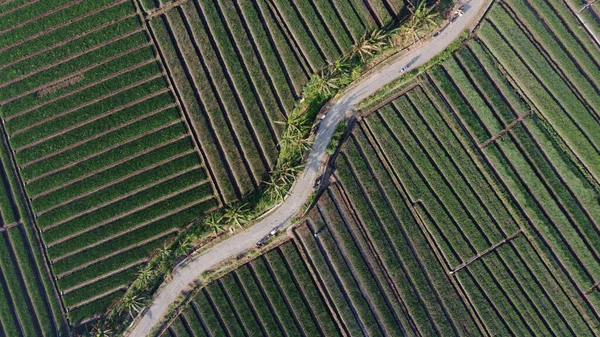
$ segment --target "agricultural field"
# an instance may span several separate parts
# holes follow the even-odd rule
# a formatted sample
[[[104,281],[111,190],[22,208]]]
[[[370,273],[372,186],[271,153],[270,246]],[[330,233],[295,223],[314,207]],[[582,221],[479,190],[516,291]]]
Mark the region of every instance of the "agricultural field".
[[[210,174],[214,179],[218,196],[227,203],[237,200],[256,189],[275,165],[279,150],[278,146],[287,116],[311,75],[350,51],[354,43],[368,31],[388,23],[404,8],[403,2],[396,0],[347,1],[331,0],[320,1],[256,0],[196,0],[169,2],[152,0],[141,0],[152,35],[167,66],[167,70],[192,126]]]
[[[207,212],[220,206],[197,147],[182,115],[149,35],[131,0],[57,1],[10,2],[0,7],[0,107],[3,125],[25,192],[70,323],[77,324],[105,311],[108,305],[121,295],[134,278],[138,268],[147,261],[151,252],[176,235],[180,228]],[[7,231],[18,235],[19,229]]]
[[[48,336],[66,335],[67,326],[58,295],[45,263],[42,250],[38,242],[37,230],[27,215],[26,205],[24,195],[20,193],[19,185],[16,173],[8,155],[6,144],[4,138],[0,144],[0,278],[0,336]]]
[[[402,93],[372,112],[356,125],[336,161],[334,180],[308,215],[288,232],[291,240],[201,289],[197,298],[206,298],[210,288],[253,274],[256,288],[246,288],[246,296],[236,296],[226,311],[202,311],[196,299],[162,332],[163,336],[268,335],[284,326],[301,329],[286,334],[314,335],[303,319],[292,315],[287,326],[271,297],[285,294],[288,287],[300,289],[302,301],[287,301],[286,312],[296,313],[291,304],[326,306],[329,319],[320,321],[318,311],[309,311],[318,329],[316,335],[375,336],[379,335],[462,336],[595,336],[600,330],[600,203],[600,153],[596,139],[600,134],[600,54],[593,38],[580,25],[575,14],[560,0],[506,0],[496,3],[468,42],[440,65],[427,71]],[[277,278],[277,260],[287,261],[288,273],[302,265],[311,277],[305,282]],[[275,284],[259,283],[255,269],[265,265]],[[212,330],[214,324],[224,328],[235,326],[235,331]]]

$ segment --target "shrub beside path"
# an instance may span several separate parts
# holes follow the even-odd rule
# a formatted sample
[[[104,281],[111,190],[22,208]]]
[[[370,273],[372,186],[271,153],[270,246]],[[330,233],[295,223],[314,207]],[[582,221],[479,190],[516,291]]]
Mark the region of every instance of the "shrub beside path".
[[[155,325],[161,321],[168,311],[170,305],[206,271],[214,267],[223,261],[244,253],[274,229],[282,230],[289,225],[291,220],[300,210],[312,193],[314,184],[319,175],[319,170],[325,158],[326,149],[337,126],[358,103],[389,83],[401,76],[401,69],[410,64],[411,69],[423,65],[443,51],[467,29],[474,28],[485,12],[491,0],[468,0],[464,4],[465,13],[441,31],[439,35],[428,40],[406,52],[396,56],[394,60],[385,63],[378,69],[369,72],[368,76],[360,79],[336,99],[319,126],[304,170],[301,176],[295,183],[285,201],[260,222],[217,244],[173,271],[172,279],[161,287],[150,305],[124,334],[130,337],[144,337],[149,335]]]

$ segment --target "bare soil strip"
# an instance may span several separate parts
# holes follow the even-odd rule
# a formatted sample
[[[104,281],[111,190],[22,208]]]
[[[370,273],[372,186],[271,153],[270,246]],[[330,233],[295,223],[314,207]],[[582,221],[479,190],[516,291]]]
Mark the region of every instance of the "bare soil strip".
[[[60,11],[67,8],[82,2],[83,0],[74,0],[61,6],[55,8],[43,14],[33,18],[19,22],[19,23],[12,26],[1,31],[0,30],[0,35],[2,35],[21,27],[32,22],[34,22],[51,15]]]
[[[84,175],[58,186],[45,191],[32,197],[32,199],[38,198],[64,188],[75,183],[85,179],[93,175],[100,173],[145,154],[178,141],[189,136],[185,134],[178,137],[152,147],[143,151],[137,153],[129,157],[124,158],[102,168]],[[162,128],[174,125],[179,123],[179,121],[172,121],[169,125],[158,127]],[[122,144],[116,144],[115,148],[121,145]],[[92,157],[97,155],[97,153],[93,153]]]
[[[110,93],[82,104],[73,108],[64,111],[39,121],[31,124],[21,129],[19,129],[13,132],[12,135],[13,136],[20,134],[38,126],[42,125],[51,121],[69,114],[86,107],[97,103],[108,98],[115,96],[128,90],[146,83],[158,78],[162,77],[161,72],[152,76],[131,84],[114,91],[110,92]],[[167,88],[162,90],[163,92],[167,90]]]
[[[153,111],[107,130],[58,150],[39,157],[20,166],[24,168],[60,154],[110,133],[149,117],[153,116],[161,112],[176,106],[175,104],[171,104]],[[161,130],[155,128],[138,135],[99,151],[54,170],[50,171],[30,179],[26,181],[27,184],[53,174],[59,171],[72,166],[77,163],[106,152],[107,151],[137,139],[148,134],[152,131],[156,131]],[[126,107],[132,106],[151,98],[161,94],[163,92],[158,92],[139,99],[133,102],[129,103]],[[174,125],[170,123],[160,126],[162,128],[168,125]],[[20,148],[14,150],[17,152],[23,149]]]
[[[36,97],[39,98],[55,92],[61,89],[63,89],[73,85],[83,80],[83,76],[79,75],[75,75],[71,77],[70,77],[59,83],[58,83],[41,88],[40,90],[36,92]]]
[[[47,105],[55,102],[75,94],[102,83],[114,78],[118,76],[139,68],[156,61],[153,59],[149,59],[145,61],[126,68],[119,71],[101,79],[87,84],[77,89],[58,96],[42,103],[27,109],[18,112],[5,117],[4,120],[9,121],[12,119],[23,115],[41,108]],[[45,89],[44,87],[40,92]],[[78,77],[81,79],[83,77]]]
[[[174,0],[169,2],[165,5],[162,5],[162,7],[156,8],[146,12],[145,15],[146,20],[150,20],[155,17],[158,16],[165,14],[174,8],[180,6],[188,0]]]
[[[97,259],[83,264],[76,267],[72,269],[57,275],[56,276],[57,279],[61,279],[71,274],[108,259],[144,245],[151,242],[155,241],[178,231],[179,230],[175,228],[168,231],[163,232],[157,235],[132,245],[113,252]]]
[[[84,73],[90,70],[125,56],[141,49],[152,46],[152,42],[148,42],[134,47],[126,51],[110,57],[102,61],[96,63],[84,68],[78,70],[70,74],[64,76],[56,80],[46,83],[17,95],[6,99],[4,101],[0,101],[0,106],[2,106],[43,89],[44,88],[52,85],[56,85],[69,79],[75,76],[83,76]]]
[[[142,28],[138,28],[118,36],[112,39],[105,41],[86,50],[78,53],[73,54],[66,58],[57,61],[53,63],[39,68],[31,72],[17,77],[4,83],[0,84],[0,89],[5,87],[21,81],[41,72],[50,69],[86,54],[90,53],[96,50],[133,35],[144,30]],[[81,70],[77,72],[77,73],[81,73]]]
[[[16,226],[21,225],[22,225],[21,221],[19,219],[19,221],[8,224],[0,227],[0,233],[1,233],[10,229]]]

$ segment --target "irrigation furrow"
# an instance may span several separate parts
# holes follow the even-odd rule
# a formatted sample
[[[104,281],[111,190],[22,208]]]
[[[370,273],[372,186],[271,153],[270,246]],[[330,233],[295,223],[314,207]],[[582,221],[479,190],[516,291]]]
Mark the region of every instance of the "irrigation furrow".
[[[95,296],[89,298],[81,302],[75,304],[67,308],[70,311],[84,306],[92,302],[112,294],[122,290],[126,290],[128,286],[119,286],[117,287],[109,290],[105,292]]]
[[[40,1],[41,0],[31,0],[8,10],[3,12],[0,12],[0,17],[4,16],[11,13],[26,7],[36,3]]]
[[[502,139],[511,129],[521,123],[524,119],[530,115],[532,111],[530,110],[525,113],[526,114],[521,115],[515,120],[506,126],[507,127],[495,135],[491,138],[482,143],[481,142],[478,146],[482,149],[486,148],[488,145],[494,142],[498,139]]]

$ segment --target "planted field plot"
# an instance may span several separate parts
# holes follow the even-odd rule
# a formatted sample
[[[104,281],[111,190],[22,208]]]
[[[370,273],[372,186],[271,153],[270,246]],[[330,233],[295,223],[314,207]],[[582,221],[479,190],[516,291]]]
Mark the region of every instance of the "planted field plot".
[[[198,292],[165,332],[164,336],[323,336],[340,336],[339,326],[335,323],[335,319],[327,304],[327,299],[323,297],[320,287],[311,277],[309,270],[310,266],[302,259],[300,248],[289,240],[279,247],[209,284]]]
[[[175,88],[193,125],[211,174],[215,177],[217,192],[229,204],[254,190],[266,177],[275,164],[278,154],[278,146],[286,117],[310,76],[351,50],[352,45],[366,32],[391,20],[403,7],[400,1],[321,1],[223,0],[155,1],[142,1],[150,27]]]
[[[384,210],[397,204],[386,190],[404,190],[417,215],[431,249],[462,295],[461,300],[482,323],[487,334],[526,336],[555,335],[591,336],[597,331],[600,321],[596,310],[571,274],[587,268],[565,270],[557,267],[562,260],[561,252],[573,249],[572,241],[559,243],[546,236],[546,231],[568,231],[568,222],[538,222],[531,217],[551,210],[540,207],[533,212],[513,203],[510,194],[524,190],[524,186],[504,185],[504,177],[495,175],[507,162],[489,162],[487,156],[482,156],[477,145],[495,134],[490,133],[474,142],[468,136],[476,137],[477,133],[466,134],[460,122],[470,126],[481,120],[485,108],[496,104],[519,103],[518,97],[512,89],[508,98],[493,90],[510,89],[509,83],[478,75],[476,87],[469,87],[469,82],[461,82],[459,91],[451,92],[437,77],[454,59],[432,72],[434,86],[425,83],[377,111],[361,124],[345,147],[343,157],[356,176],[366,176],[379,185],[361,183],[364,195],[373,196],[383,195],[381,202],[372,202]],[[506,133],[509,138],[524,126],[538,121],[532,114]],[[494,125],[496,133],[519,116],[509,109],[503,109],[512,116],[504,125]],[[477,111],[468,121],[454,118],[453,113],[460,113]],[[338,163],[339,176],[344,186],[353,186],[346,182],[344,165]],[[484,148],[486,153],[506,141],[498,139]],[[456,100],[467,97],[475,110],[470,110],[466,103],[453,105]],[[442,79],[460,81],[458,72]],[[530,201],[523,206],[541,206],[537,201]],[[470,49],[464,48],[457,53],[457,58]],[[389,184],[380,177],[393,176]],[[521,157],[514,165],[520,164],[528,159]],[[476,59],[469,66],[478,66]],[[357,201],[355,207],[364,203]]]
[[[149,253],[175,234],[184,225],[219,205],[199,153],[182,117],[153,48],[149,35],[143,27],[131,0],[41,1],[4,11],[0,23],[0,108],[5,130],[39,229],[71,323],[82,321],[104,311],[132,280],[136,269],[148,259]]]
[[[0,336],[51,336],[66,335],[66,326],[58,294],[54,288],[49,271],[44,263],[42,252],[40,248],[34,226],[24,214],[25,207],[24,196],[18,193],[18,183],[14,172],[11,168],[4,141],[0,145],[0,156],[1,160],[0,169],[0,203]]]

